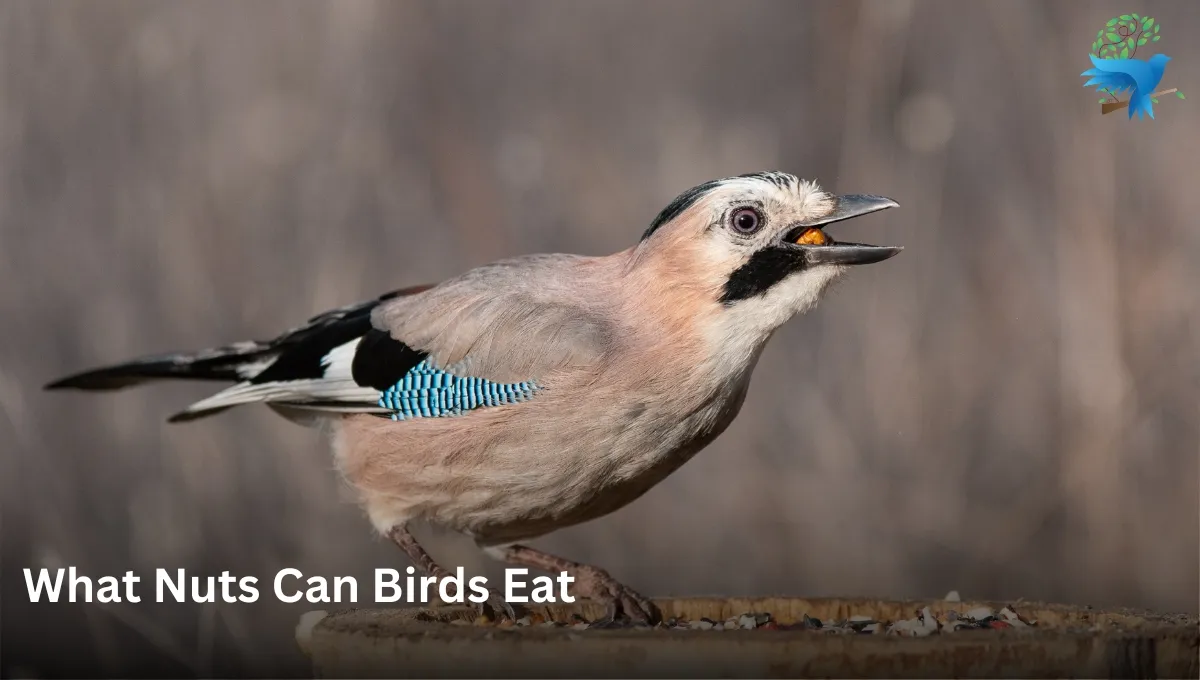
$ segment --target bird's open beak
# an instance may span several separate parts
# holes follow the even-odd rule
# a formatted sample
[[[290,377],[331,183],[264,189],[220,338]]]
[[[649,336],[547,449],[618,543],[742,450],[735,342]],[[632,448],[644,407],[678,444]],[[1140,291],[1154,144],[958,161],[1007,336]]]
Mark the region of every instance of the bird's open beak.
[[[803,222],[788,230],[784,236],[786,246],[803,250],[807,264],[863,265],[882,261],[897,255],[903,248],[899,246],[878,246],[867,244],[836,241],[823,230],[827,225],[889,208],[899,207],[894,200],[881,196],[857,194],[837,196],[837,204],[831,212],[821,218]]]

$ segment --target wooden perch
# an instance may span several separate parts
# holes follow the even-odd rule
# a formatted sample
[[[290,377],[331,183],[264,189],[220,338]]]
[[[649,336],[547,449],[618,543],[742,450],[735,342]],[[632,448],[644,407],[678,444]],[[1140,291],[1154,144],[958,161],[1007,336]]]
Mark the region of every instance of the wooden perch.
[[[592,622],[606,614],[603,604],[578,598],[575,604],[526,605],[527,626],[500,627],[475,623],[478,615],[470,606],[370,608],[306,614],[296,632],[316,678],[472,677],[516,677],[737,678],[770,675],[778,677],[897,677],[919,667],[921,677],[1197,677],[1197,650],[1200,645],[1200,627],[1194,615],[1171,616],[1120,609],[1094,610],[1079,606],[1021,602],[1020,613],[1038,623],[1020,632],[988,630],[936,634],[921,638],[885,634],[884,625],[877,634],[824,634],[802,629],[807,616],[826,621],[844,618],[851,612],[885,623],[911,619],[919,608],[934,626],[949,619],[951,609],[965,612],[980,606],[999,611],[1006,603],[848,599],[770,598],[672,598],[655,600],[665,617],[726,622],[725,631],[628,628],[621,630],[573,630],[577,614]],[[772,631],[736,629],[749,612],[769,612]],[[531,617],[561,622],[562,626],[544,628]]]
[[[1129,105],[1129,101],[1120,101],[1116,102],[1104,102],[1101,108],[1102,114],[1108,114],[1126,107]],[[1165,90],[1155,92],[1150,95],[1152,98],[1156,98],[1177,92],[1178,88],[1172,88]]]

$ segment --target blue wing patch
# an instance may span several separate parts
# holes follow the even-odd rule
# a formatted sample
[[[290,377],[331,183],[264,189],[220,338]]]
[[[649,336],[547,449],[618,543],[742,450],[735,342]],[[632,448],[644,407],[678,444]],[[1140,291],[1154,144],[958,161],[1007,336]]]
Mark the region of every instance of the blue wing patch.
[[[528,400],[540,387],[532,382],[502,383],[466,376],[459,376],[448,371],[432,367],[427,360],[423,360],[412,368],[394,385],[383,391],[378,403],[382,407],[394,411],[388,416],[394,420],[404,420],[420,417],[443,417],[461,415],[475,408],[516,403]]]

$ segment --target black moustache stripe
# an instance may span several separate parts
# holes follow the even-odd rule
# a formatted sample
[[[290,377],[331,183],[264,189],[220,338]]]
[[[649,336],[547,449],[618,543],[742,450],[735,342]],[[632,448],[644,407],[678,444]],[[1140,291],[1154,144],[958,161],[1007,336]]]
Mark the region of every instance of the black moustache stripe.
[[[731,305],[739,301],[762,295],[790,275],[805,268],[806,263],[804,254],[798,250],[776,246],[772,246],[755,252],[748,261],[732,273],[726,282],[720,302],[726,305]]]

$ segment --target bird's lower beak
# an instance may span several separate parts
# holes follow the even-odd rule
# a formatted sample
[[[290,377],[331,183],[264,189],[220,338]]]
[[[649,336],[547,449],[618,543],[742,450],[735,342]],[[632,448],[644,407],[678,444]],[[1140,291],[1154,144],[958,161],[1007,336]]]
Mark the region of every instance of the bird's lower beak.
[[[807,262],[811,265],[823,264],[844,265],[862,265],[876,263],[891,258],[904,249],[899,246],[876,246],[864,244],[848,243],[835,243],[827,246],[809,246],[806,255]]]
[[[838,242],[823,231],[826,225],[898,206],[896,202],[886,197],[871,195],[852,194],[838,197],[835,209],[821,218],[804,222],[789,230],[785,238],[788,245],[802,250],[807,264],[858,265],[875,263],[891,258],[904,249],[899,246],[880,246],[858,243]],[[820,233],[810,234],[814,230]]]

